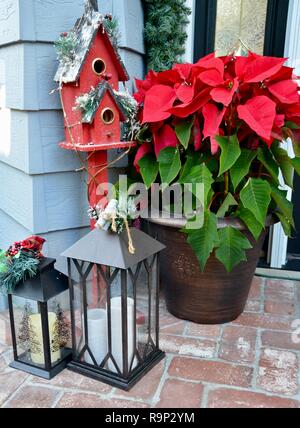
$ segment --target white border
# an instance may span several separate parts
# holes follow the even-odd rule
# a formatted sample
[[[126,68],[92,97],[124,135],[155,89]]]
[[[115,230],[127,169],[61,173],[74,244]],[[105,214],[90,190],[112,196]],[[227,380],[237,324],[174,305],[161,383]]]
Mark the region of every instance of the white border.
[[[299,76],[300,70],[300,0],[290,0],[285,49],[285,56],[289,58],[288,65],[296,68],[296,72]],[[281,226],[278,225],[274,227],[270,236],[269,247],[269,260],[271,268],[281,268],[286,264],[287,260],[288,239],[285,234]],[[285,143],[290,155],[294,155],[291,142],[289,141]],[[289,200],[292,200],[292,190],[288,188],[288,196]]]

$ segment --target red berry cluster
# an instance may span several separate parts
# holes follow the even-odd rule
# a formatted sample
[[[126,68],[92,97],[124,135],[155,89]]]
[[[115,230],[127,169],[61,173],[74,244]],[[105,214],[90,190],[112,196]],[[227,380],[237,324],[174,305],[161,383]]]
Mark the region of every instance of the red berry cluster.
[[[22,247],[21,243],[16,243],[9,247],[9,248],[6,253],[6,257],[14,257],[21,251]]]

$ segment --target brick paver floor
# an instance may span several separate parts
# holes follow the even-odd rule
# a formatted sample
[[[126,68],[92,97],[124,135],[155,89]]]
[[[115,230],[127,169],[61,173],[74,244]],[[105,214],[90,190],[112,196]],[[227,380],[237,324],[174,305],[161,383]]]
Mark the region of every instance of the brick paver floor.
[[[7,338],[7,323],[4,316],[0,317],[0,407],[49,407],[72,408],[76,407],[119,408],[222,408],[226,407],[273,408],[300,408],[300,332],[297,336],[297,323],[300,330],[300,312],[300,283],[289,281],[270,280],[255,278],[245,313],[233,323],[221,326],[203,326],[179,320],[170,315],[162,307],[161,322],[161,348],[167,352],[167,358],[148,374],[129,394],[75,374],[67,370],[49,382],[8,368],[8,364],[12,357],[10,346],[4,343]]]

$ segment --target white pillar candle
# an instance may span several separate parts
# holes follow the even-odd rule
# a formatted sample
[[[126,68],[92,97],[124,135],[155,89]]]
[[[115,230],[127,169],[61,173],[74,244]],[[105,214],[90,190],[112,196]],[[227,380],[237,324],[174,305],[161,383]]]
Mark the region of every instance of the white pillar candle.
[[[107,354],[107,314],[105,310],[101,309],[91,309],[87,311],[88,325],[88,337],[89,347],[98,365],[102,363]],[[89,364],[94,365],[94,363],[88,351],[85,354],[85,362]]]
[[[123,357],[122,334],[123,331],[122,326],[122,301],[121,297],[116,297],[111,299],[111,312],[112,346],[112,354],[121,372],[123,372]],[[135,322],[134,311],[134,300],[128,297],[127,302],[127,317],[128,339],[128,370],[130,367],[135,350],[134,335]],[[109,361],[109,369],[113,372],[117,371],[115,367],[111,361]],[[137,359],[135,357],[134,363],[132,369],[136,367],[137,363]]]
[[[33,350],[38,350],[38,352],[31,352],[30,354],[32,362],[35,364],[45,366],[45,361],[43,343],[42,325],[41,318],[41,314],[34,314],[29,316],[30,334],[31,346]],[[57,320],[56,314],[49,312],[48,315],[48,319],[50,342],[50,347],[55,335],[56,320]],[[55,352],[51,352],[51,360],[52,364],[56,363],[61,357],[61,351],[59,350]]]

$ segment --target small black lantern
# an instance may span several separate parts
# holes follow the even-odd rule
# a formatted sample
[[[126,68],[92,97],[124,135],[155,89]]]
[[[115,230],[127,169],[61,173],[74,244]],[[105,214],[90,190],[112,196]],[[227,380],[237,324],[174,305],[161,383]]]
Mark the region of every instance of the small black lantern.
[[[40,262],[36,276],[19,284],[8,297],[11,326],[14,360],[9,367],[21,370],[42,378],[50,380],[65,368],[71,359],[72,350],[69,345],[71,333],[69,302],[68,278],[54,269],[55,259],[42,258]]]
[[[133,228],[130,230],[136,253],[132,254],[128,251],[128,235],[125,231],[120,235],[95,229],[61,255],[68,258],[71,304],[73,358],[68,368],[76,372],[128,391],[153,367],[166,355],[159,349],[159,253],[166,247],[139,230]]]

